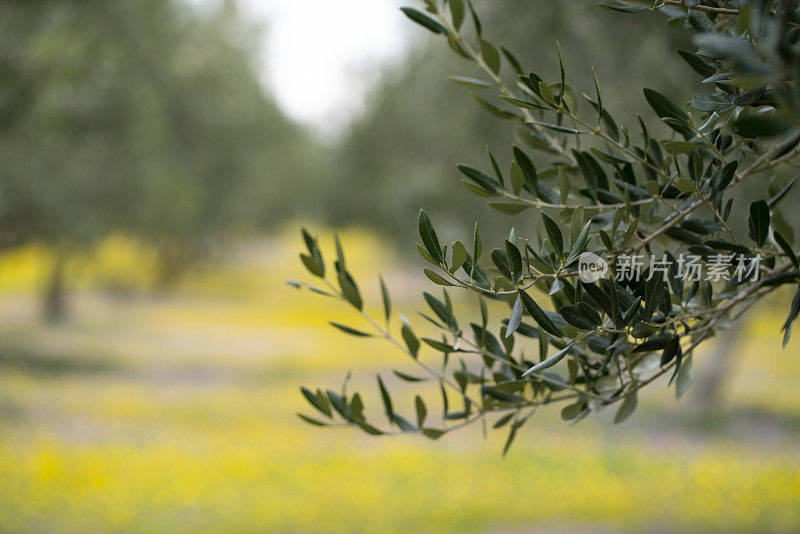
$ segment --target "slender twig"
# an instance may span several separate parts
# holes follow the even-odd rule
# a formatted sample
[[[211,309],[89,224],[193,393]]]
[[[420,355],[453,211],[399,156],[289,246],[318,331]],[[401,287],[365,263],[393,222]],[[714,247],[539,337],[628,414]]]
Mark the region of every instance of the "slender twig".
[[[514,200],[521,204],[529,205],[534,207],[558,209],[561,210],[566,209],[573,210],[582,207],[588,211],[596,211],[615,210],[622,207],[626,207],[627,205],[636,206],[651,204],[657,200],[653,198],[637,200],[637,201],[607,204],[578,204],[574,205],[562,204],[556,204],[523,198],[518,196],[512,195],[504,190],[504,197]]]
[[[618,149],[635,160],[640,164],[663,176],[667,176],[667,174],[663,169],[658,167],[651,162],[627,148],[621,143],[601,130],[598,124],[593,126],[582,119],[577,115],[566,109],[563,105],[554,111],[565,114],[580,125],[588,129],[590,135],[598,136],[615,146]]]
[[[734,243],[739,244],[738,240],[729,226],[722,215],[718,211],[711,203],[711,202],[703,197],[704,204],[707,208],[713,215],[718,221],[729,235]]]
[[[587,390],[582,390],[564,382],[553,379],[541,373],[536,373],[529,375],[541,381],[566,388],[571,390],[578,394],[603,400],[604,398],[594,393]],[[464,342],[475,348],[477,353],[507,365],[518,370],[523,371],[528,369],[508,360],[501,358],[469,340],[463,336],[459,336]],[[593,333],[589,331],[586,335]]]
[[[745,291],[715,309],[702,327],[696,330],[690,332],[693,338],[689,346],[682,350],[686,354],[690,353],[708,338],[714,336],[713,331],[721,317],[740,303],[744,303],[743,309],[741,308],[737,317],[744,313],[748,309],[759,300],[755,296],[762,296],[778,288],[779,286],[764,287],[764,281],[767,279],[763,279],[752,286]],[[667,372],[677,364],[676,360],[674,360],[661,369],[651,377],[639,383],[635,390],[641,389]],[[788,264],[773,271],[772,274],[776,274],[788,270],[792,265]]]
[[[502,95],[513,98],[517,98],[514,92],[509,89],[500,75],[494,72],[484,60],[481,54],[477,53],[463,37],[458,30],[453,27],[444,15],[438,13],[437,17],[440,22],[444,24],[453,40],[464,50],[471,60],[489,76]],[[576,164],[575,157],[559,143],[557,138],[550,135],[540,125],[532,124],[540,135],[547,139],[548,145],[551,149],[560,155],[569,159],[571,163]],[[535,121],[535,119],[528,109],[521,109],[525,122],[531,121]]]
[[[698,4],[690,8],[693,10],[702,11],[709,13],[724,15],[738,15],[740,10],[729,8],[725,8]],[[661,0],[658,5],[654,6],[653,10],[657,10],[664,6],[672,6],[690,9],[684,4],[683,0]]]
[[[387,330],[381,326],[368,314],[362,310],[357,310],[360,315],[371,324],[372,327],[385,339],[390,342],[407,355],[422,368],[430,374],[443,382],[456,391],[474,405],[479,411],[483,410],[482,404],[471,397],[456,384],[452,382],[449,378],[417,357],[415,357],[407,347],[397,339]],[[326,278],[324,281],[340,300],[345,301],[344,295],[332,284]]]
[[[675,213],[673,217],[660,228],[634,245],[620,250],[608,252],[612,256],[633,252],[642,248],[678,224],[690,214],[700,207],[704,205],[711,199],[712,193],[710,192],[700,197],[686,208]],[[781,157],[771,161],[766,161],[781,145],[776,145],[757,158],[749,167],[742,171],[737,173],[727,189],[729,189],[741,182],[751,175],[768,170],[800,154],[800,146],[796,147],[788,153]]]

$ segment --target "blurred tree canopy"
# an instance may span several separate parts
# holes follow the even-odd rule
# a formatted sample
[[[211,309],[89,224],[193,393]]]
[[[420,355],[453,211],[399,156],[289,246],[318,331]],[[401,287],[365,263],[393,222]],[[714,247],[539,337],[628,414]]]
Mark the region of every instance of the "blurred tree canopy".
[[[366,111],[353,126],[339,156],[331,192],[328,215],[335,224],[357,222],[374,226],[405,244],[416,235],[415,218],[420,207],[426,207],[444,229],[468,226],[477,218],[486,232],[502,232],[480,207],[481,201],[464,194],[454,162],[463,160],[463,154],[480,154],[488,144],[493,148],[510,145],[514,138],[509,128],[482,110],[463,87],[443,81],[443,73],[466,74],[468,63],[427,39],[411,53],[407,61],[388,70],[366,107]],[[609,95],[608,109],[613,113],[624,106],[645,112],[640,87],[632,87],[627,81],[647,73],[647,85],[670,95],[695,82],[691,72],[676,54],[665,54],[665,50],[685,47],[686,33],[673,31],[651,18],[621,19],[603,11],[599,15],[594,1],[556,2],[549,0],[496,0],[473,2],[487,28],[487,37],[516,51],[521,62],[541,70],[542,74],[553,77],[557,74],[556,43],[558,39],[568,60],[568,73],[578,91],[593,92],[591,73],[585,66],[594,66]],[[494,150],[504,169],[512,154]],[[358,195],[341,195],[340,184],[348,183],[348,190],[358,190]],[[507,14],[521,11],[536,16],[514,17]],[[468,164],[483,163],[480,157]]]
[[[67,0],[35,2],[6,1],[0,4],[0,145],[3,155],[0,189],[0,245],[6,247],[40,241],[66,252],[118,231],[139,237],[159,250],[164,280],[168,282],[211,243],[249,230],[263,230],[300,212],[334,224],[366,224],[400,240],[413,234],[413,215],[423,202],[445,228],[471,220],[478,205],[476,200],[445,201],[462,188],[451,162],[482,147],[507,145],[514,134],[488,117],[461,87],[442,82],[442,72],[460,72],[463,63],[425,41],[413,49],[405,61],[388,69],[359,117],[335,151],[319,144],[283,115],[259,83],[254,62],[258,32],[243,20],[234,1],[206,9],[174,0]],[[691,76],[679,60],[663,53],[665,41],[676,48],[676,34],[650,20],[622,21],[592,13],[594,2],[561,3],[532,0],[536,19],[524,20],[502,15],[521,6],[522,0],[477,3],[489,29],[518,51],[523,62],[552,70],[552,57],[542,57],[535,43],[554,42],[558,35],[572,66],[594,64],[608,87],[612,112],[629,99],[640,107],[637,91],[621,81],[633,73],[646,72],[658,75],[648,83],[669,94]],[[569,73],[582,89],[590,88],[590,73],[577,68]],[[378,199],[393,198],[377,212]],[[343,194],[342,184],[358,195]],[[511,154],[497,154],[505,163]]]
[[[255,62],[259,32],[242,18],[235,2],[223,2],[208,8],[177,0],[66,0],[33,2],[0,1],[0,172],[0,248],[34,242],[45,244],[65,256],[116,231],[136,237],[158,250],[162,282],[169,283],[212,245],[249,232],[269,230],[277,223],[302,214],[334,225],[357,224],[370,226],[404,244],[414,235],[414,215],[422,205],[436,218],[445,233],[474,219],[480,201],[463,194],[454,165],[463,154],[479,154],[485,146],[508,147],[515,134],[483,111],[463,88],[443,80],[443,72],[463,73],[464,63],[426,39],[413,48],[405,60],[388,68],[343,140],[333,147],[319,143],[281,113],[260,83]],[[523,0],[476,1],[490,36],[517,50],[522,62],[554,77],[555,45],[548,53],[535,45],[559,40],[568,59],[569,74],[578,90],[591,91],[591,72],[581,66],[594,65],[609,94],[607,106],[611,113],[626,105],[644,111],[638,89],[624,81],[646,71],[649,85],[669,95],[695,81],[678,57],[663,50],[686,47],[686,34],[671,31],[651,19],[619,19],[596,10],[592,1],[563,3],[544,0],[524,0],[524,7],[537,15],[529,20],[503,15],[523,6]],[[51,288],[57,301],[63,261],[55,260]],[[485,213],[477,216],[489,237],[502,231]],[[505,167],[511,154],[494,150]],[[514,223],[524,228],[526,219]]]
[[[30,242],[44,243],[67,254],[112,232],[123,232],[141,238],[159,250],[165,280],[169,280],[211,242],[233,233],[264,229],[287,216],[302,189],[297,177],[317,175],[323,152],[312,149],[307,134],[285,117],[260,86],[254,62],[257,32],[241,19],[234,3],[224,3],[218,8],[201,9],[173,0],[67,0],[34,2],[9,1],[0,3],[0,145],[2,152],[0,191],[0,232],[4,248]]]

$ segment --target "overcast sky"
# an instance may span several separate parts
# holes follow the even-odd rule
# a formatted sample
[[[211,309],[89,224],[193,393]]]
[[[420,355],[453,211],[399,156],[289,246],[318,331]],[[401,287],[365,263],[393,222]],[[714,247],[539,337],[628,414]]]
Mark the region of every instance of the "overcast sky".
[[[240,7],[258,22],[265,22],[266,30],[262,51],[265,81],[287,114],[327,135],[335,134],[359,110],[368,87],[375,75],[375,66],[401,56],[410,35],[408,22],[399,10],[399,0],[240,0]]]

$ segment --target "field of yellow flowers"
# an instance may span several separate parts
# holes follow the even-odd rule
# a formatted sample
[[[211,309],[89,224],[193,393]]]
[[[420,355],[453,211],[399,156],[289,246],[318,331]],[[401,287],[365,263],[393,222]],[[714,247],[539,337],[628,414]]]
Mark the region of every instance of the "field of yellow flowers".
[[[501,458],[503,435],[483,437],[478,427],[433,442],[416,438],[371,438],[346,429],[316,429],[297,420],[295,411],[308,411],[298,389],[301,384],[337,388],[348,369],[352,371],[352,384],[366,392],[367,411],[380,413],[374,373],[415,369],[381,341],[346,338],[326,324],[332,317],[359,325],[340,304],[291,289],[283,281],[299,275],[299,238],[291,237],[250,244],[191,273],[174,293],[161,296],[118,289],[147,287],[147,253],[119,237],[71,264],[71,320],[50,328],[40,324],[37,294],[47,253],[31,247],[0,258],[0,532],[573,532],[799,532],[800,521],[800,335],[782,352],[777,325],[786,305],[764,306],[752,316],[727,381],[725,407],[713,413],[700,412],[692,402],[691,391],[678,403],[664,382],[640,396],[640,410],[620,428],[604,413],[571,427],[561,421],[556,410],[540,413],[522,430],[507,458]],[[352,255],[350,263],[376,309],[377,271],[394,263],[387,257],[378,265],[369,260],[377,242],[363,233],[349,232],[342,236]],[[406,273],[389,271],[398,308],[409,311],[419,304],[416,295],[425,282]],[[411,393],[392,383],[401,393],[396,402],[411,412]],[[697,374],[703,370],[701,353],[696,359]],[[436,390],[430,391],[430,406],[435,406]]]

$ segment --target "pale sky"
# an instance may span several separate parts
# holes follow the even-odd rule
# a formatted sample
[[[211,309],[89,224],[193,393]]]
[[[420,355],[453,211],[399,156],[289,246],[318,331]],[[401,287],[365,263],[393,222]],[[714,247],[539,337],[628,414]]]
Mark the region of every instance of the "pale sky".
[[[324,135],[332,135],[341,130],[361,107],[366,93],[377,72],[375,67],[402,56],[411,35],[411,25],[399,10],[400,0],[240,0],[240,7],[257,22],[265,24],[266,30],[262,53],[264,81],[288,115],[312,127]]]

